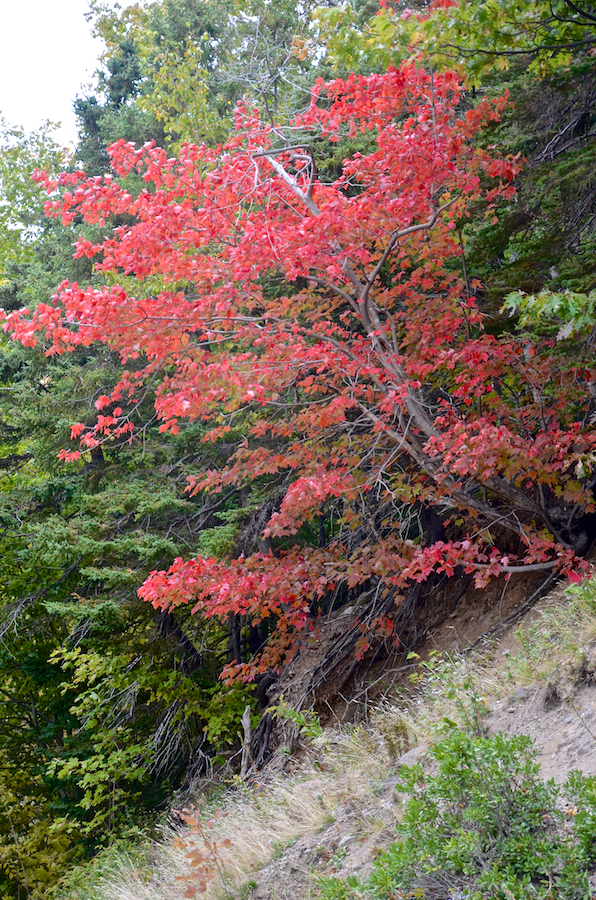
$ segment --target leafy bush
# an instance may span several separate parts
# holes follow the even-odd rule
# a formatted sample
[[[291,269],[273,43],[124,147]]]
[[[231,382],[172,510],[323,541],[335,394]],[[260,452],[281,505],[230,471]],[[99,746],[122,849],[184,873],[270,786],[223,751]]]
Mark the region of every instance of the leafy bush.
[[[551,900],[587,900],[591,897],[588,876],[596,861],[596,779],[573,772],[563,790],[572,803],[567,816],[562,813],[559,804],[560,788],[553,782],[541,781],[535,751],[529,736],[473,736],[453,728],[450,734],[430,750],[438,767],[435,774],[428,774],[421,764],[401,769],[397,790],[406,794],[403,818],[398,826],[399,839],[376,861],[374,871],[365,885],[355,880],[326,879],[321,882],[323,900],[344,900],[364,894],[376,899],[406,895],[423,896],[438,889],[444,897],[464,897],[468,900],[527,900],[539,898]]]

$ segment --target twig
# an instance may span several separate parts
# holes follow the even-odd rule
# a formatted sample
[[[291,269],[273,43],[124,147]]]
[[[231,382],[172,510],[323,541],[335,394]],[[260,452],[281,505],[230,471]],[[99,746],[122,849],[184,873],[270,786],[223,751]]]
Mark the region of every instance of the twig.
[[[241,722],[243,729],[244,738],[242,752],[240,777],[245,778],[249,770],[249,763],[255,768],[252,759],[250,750],[252,738],[251,709],[249,704],[247,705],[242,715]]]

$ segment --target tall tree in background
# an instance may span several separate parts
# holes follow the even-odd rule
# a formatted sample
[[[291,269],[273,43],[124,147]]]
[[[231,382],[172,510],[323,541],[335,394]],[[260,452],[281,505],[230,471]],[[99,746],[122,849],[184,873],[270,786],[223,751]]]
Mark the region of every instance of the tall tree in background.
[[[150,137],[176,151],[183,141],[205,141],[212,145],[225,140],[231,126],[234,104],[243,96],[279,117],[308,102],[308,83],[314,69],[310,54],[297,52],[306,39],[311,10],[281,0],[275,3],[251,0],[235,5],[192,0],[164,0],[113,11],[96,2],[90,5],[95,32],[105,43],[106,48],[94,95],[75,101],[81,127],[80,157],[89,175],[110,168],[104,147],[121,138],[141,144]]]
[[[357,67],[368,64],[385,65],[397,55],[432,55],[437,65],[454,69],[477,85],[493,73],[506,71],[521,59],[533,75],[540,76],[565,68],[590,51],[596,42],[596,14],[591,4],[569,0],[523,0],[514,4],[504,4],[494,0],[433,0],[429,2],[383,0],[376,9],[368,9],[368,17],[359,15],[359,3],[349,3],[341,7],[316,10],[325,35],[325,45],[332,55],[341,56],[351,65]]]

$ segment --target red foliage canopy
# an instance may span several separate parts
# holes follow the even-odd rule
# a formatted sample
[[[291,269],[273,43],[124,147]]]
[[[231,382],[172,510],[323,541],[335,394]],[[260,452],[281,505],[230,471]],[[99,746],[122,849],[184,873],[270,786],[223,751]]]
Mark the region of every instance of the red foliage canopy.
[[[277,664],[293,652],[297,632],[305,626],[312,601],[342,582],[352,587],[371,579],[389,590],[461,566],[483,584],[491,575],[523,566],[572,568],[582,535],[573,527],[592,504],[589,461],[596,439],[582,424],[591,374],[562,363],[543,347],[526,360],[523,344],[513,336],[494,337],[483,331],[483,316],[462,274],[459,226],[472,202],[482,201],[489,217],[497,199],[511,198],[518,161],[474,147],[474,136],[485,123],[497,119],[506,101],[484,101],[460,114],[462,87],[453,73],[432,75],[413,65],[382,74],[316,84],[308,111],[282,129],[262,121],[256,112],[241,106],[236,114],[236,132],[222,148],[186,146],[174,160],[152,144],[139,148],[121,141],[110,147],[114,176],[89,178],[82,173],[38,177],[50,195],[48,214],[102,225],[123,213],[134,220],[98,243],[80,240],[75,255],[98,257],[97,268],[111,277],[104,288],[63,283],[51,304],[9,315],[4,327],[25,344],[34,343],[40,331],[50,340],[49,354],[100,341],[118,351],[125,367],[117,389],[97,402],[101,412],[94,427],[72,426],[83,447],[131,433],[130,411],[138,388],[158,378],[156,406],[164,430],[177,431],[181,419],[203,419],[214,442],[242,419],[245,435],[227,464],[192,481],[191,491],[218,491],[266,476],[284,488],[265,530],[277,549],[230,561],[201,558],[175,562],[169,571],[153,573],[140,595],[158,607],[191,602],[206,615],[252,614],[254,622],[273,615],[278,627],[260,665]],[[451,522],[452,540],[414,541],[409,526],[412,504],[434,506]],[[343,527],[322,546],[305,546],[303,526],[334,502]],[[344,160],[338,178],[319,177],[316,154],[329,157],[334,142],[347,139],[364,149]],[[496,546],[497,537],[509,533],[518,542],[518,559]],[[141,173],[147,187],[134,195],[127,186],[131,172]],[[138,291],[117,283],[121,273],[138,277]],[[359,528],[365,539],[345,540]]]

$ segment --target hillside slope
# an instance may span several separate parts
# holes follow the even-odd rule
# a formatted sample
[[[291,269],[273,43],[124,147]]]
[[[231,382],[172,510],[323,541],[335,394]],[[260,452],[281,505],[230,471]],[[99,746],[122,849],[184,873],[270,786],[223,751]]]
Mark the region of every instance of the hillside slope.
[[[298,714],[282,702],[279,715],[285,715],[287,740],[266,769],[247,782],[236,779],[217,800],[205,785],[195,785],[195,802],[203,807],[192,814],[200,824],[179,831],[172,816],[160,839],[139,844],[128,840],[114,845],[85,870],[79,870],[57,895],[66,900],[176,900],[192,896],[253,898],[257,900],[301,900],[308,897],[347,898],[365,889],[373,897],[378,871],[390,871],[389,857],[378,856],[395,843],[397,824],[408,820],[407,793],[395,789],[408,766],[423,763],[422,785],[431,784],[441,765],[433,755],[454,734],[466,736],[489,760],[492,735],[529,735],[535,746],[542,776],[563,784],[573,770],[596,776],[596,585],[587,580],[577,587],[558,587],[527,612],[520,623],[510,625],[468,653],[425,650],[411,658],[410,679],[394,686],[381,703],[369,708],[358,724],[321,728],[316,717]],[[549,810],[543,797],[540,813],[550,837],[532,835],[538,849],[556,833],[576,847],[578,841],[568,830],[588,812],[596,823],[594,786],[590,800],[566,800],[562,792]],[[293,726],[302,732],[298,747],[291,751]],[[410,896],[455,897],[454,893],[437,893],[417,893]],[[466,896],[510,896],[491,892]],[[451,627],[456,630],[464,623],[455,617]],[[547,895],[566,898],[572,894],[561,892]],[[508,768],[499,756],[499,772]],[[503,754],[513,751],[505,741]],[[592,864],[585,861],[586,875]]]

